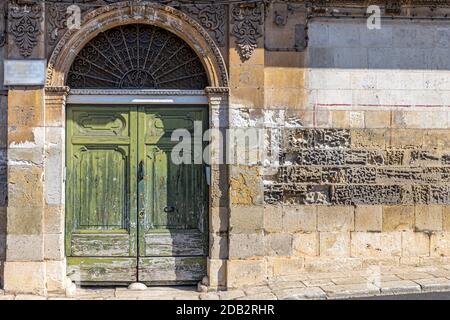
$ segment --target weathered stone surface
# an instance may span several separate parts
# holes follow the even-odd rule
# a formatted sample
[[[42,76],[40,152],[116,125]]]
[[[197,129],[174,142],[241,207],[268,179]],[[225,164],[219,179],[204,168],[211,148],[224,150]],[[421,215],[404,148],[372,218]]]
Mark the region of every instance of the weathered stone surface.
[[[408,231],[413,230],[414,224],[414,207],[410,206],[384,206],[383,209],[383,232],[398,231]]]
[[[430,256],[430,237],[428,234],[420,232],[402,232],[402,257],[409,257]]]
[[[424,279],[414,280],[414,282],[418,283],[421,287],[423,291],[449,291],[450,289],[450,280],[446,278],[427,278],[429,279]]]
[[[355,231],[370,232],[382,232],[382,212],[383,211],[381,206],[357,206],[355,209]]]
[[[230,232],[235,233],[247,233],[256,232],[262,230],[264,226],[264,207],[260,206],[232,206],[230,212]]]
[[[253,284],[263,283],[266,279],[265,271],[266,267],[265,261],[261,260],[229,260],[227,263],[227,283],[230,288],[239,288],[246,285]]]
[[[268,277],[275,277],[291,275],[295,275],[302,271],[304,267],[304,259],[300,257],[291,257],[287,258],[283,257],[267,257],[267,267]]]
[[[364,284],[354,284],[344,285],[326,286],[322,287],[325,293],[331,298],[339,298],[337,299],[347,298],[353,296],[362,296],[375,295],[380,293],[380,289],[370,283]]]
[[[262,233],[242,234],[237,234],[231,233],[229,236],[229,255],[230,259],[243,259],[255,257],[260,257],[264,256],[265,252],[264,237]]]
[[[316,207],[310,206],[283,206],[283,216],[282,220],[283,230],[286,232],[311,232],[317,230],[317,218]]]
[[[6,292],[17,293],[26,293],[42,295],[46,294],[45,277],[45,262],[13,262],[9,261],[5,263],[4,274],[4,288]]]
[[[413,293],[420,292],[421,290],[421,286],[416,283],[412,281],[408,280],[403,280],[399,281],[382,281],[380,284],[380,288],[382,293],[387,294],[400,294]]]
[[[353,232],[351,236],[351,253],[352,257],[391,257],[400,256],[402,252],[402,237],[400,232],[385,232],[381,233],[367,232]]]
[[[447,257],[450,256],[450,232],[436,232],[431,235],[431,242],[430,246],[431,250],[431,256]]]
[[[292,235],[283,233],[274,233],[265,235],[264,239],[265,245],[265,256],[290,256],[292,253]]]
[[[275,295],[276,295],[279,300],[295,300],[318,299],[326,299],[326,295],[325,293],[322,289],[315,287],[317,288],[298,288],[292,289],[274,290]]]
[[[319,232],[312,232],[310,233],[297,233],[293,235],[293,244],[292,242],[293,250],[293,256],[306,257],[304,256],[314,257],[319,255]]]
[[[320,232],[320,256],[327,257],[350,257],[350,232]]]
[[[443,207],[441,206],[430,206],[432,205],[425,206],[421,205],[415,207],[415,226],[416,230],[421,231],[441,231],[443,224],[443,215],[442,217]]]
[[[318,207],[317,211],[318,217],[318,231],[323,231],[327,232],[334,231],[354,231],[354,213],[352,207],[345,207],[341,206],[337,207],[331,206]]]

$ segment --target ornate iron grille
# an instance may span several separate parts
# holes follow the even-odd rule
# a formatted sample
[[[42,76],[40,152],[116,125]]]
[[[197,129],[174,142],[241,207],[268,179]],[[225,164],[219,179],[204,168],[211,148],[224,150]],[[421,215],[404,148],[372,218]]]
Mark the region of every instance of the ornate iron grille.
[[[68,75],[67,85],[72,88],[81,89],[87,88],[106,89],[203,89],[208,86],[208,79],[204,68],[199,58],[190,46],[174,34],[164,29],[154,26],[142,24],[133,24],[113,28],[100,34],[92,40],[83,48],[74,61]]]

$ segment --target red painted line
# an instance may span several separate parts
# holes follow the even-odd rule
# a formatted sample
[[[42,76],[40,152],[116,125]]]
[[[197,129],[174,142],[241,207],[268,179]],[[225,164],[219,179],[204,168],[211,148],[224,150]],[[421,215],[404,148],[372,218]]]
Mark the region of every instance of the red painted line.
[[[418,107],[429,108],[435,108],[439,107],[440,108],[444,107],[445,108],[449,108],[450,106],[450,105],[390,105],[370,104],[355,104],[357,105],[351,104],[315,104],[315,108],[316,106],[323,107],[388,107],[393,108],[397,107],[404,108]]]

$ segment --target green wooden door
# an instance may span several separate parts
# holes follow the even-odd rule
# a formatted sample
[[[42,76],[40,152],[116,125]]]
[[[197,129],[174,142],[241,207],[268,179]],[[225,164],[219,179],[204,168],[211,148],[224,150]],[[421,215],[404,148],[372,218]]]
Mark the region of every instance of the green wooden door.
[[[170,108],[147,108],[143,107],[139,116],[139,166],[143,172],[139,185],[139,281],[154,283],[191,282],[201,280],[206,273],[206,257],[208,253],[207,238],[207,193],[205,173],[205,167],[201,164],[188,163],[182,164],[175,164],[171,157],[172,149],[178,143],[171,140],[173,130],[184,129],[192,137],[191,142],[184,152],[190,152],[190,159],[194,160],[194,152],[200,152],[200,160],[203,150],[202,141],[194,141],[194,127],[199,125],[200,139],[205,129],[206,114],[202,108],[183,108],[182,110]]]
[[[110,107],[72,106],[67,111],[67,155],[66,254],[68,258],[68,273],[76,281],[104,284],[140,281],[152,284],[186,283],[200,280],[206,273],[205,267],[207,252],[207,190],[203,165],[186,164],[174,165],[169,154],[175,144],[170,138],[173,130],[183,128],[193,131],[194,120],[206,122],[206,112],[201,108]]]

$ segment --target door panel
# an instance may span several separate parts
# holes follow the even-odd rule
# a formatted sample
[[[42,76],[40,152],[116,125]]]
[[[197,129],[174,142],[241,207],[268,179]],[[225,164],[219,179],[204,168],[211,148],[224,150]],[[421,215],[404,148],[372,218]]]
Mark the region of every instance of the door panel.
[[[139,281],[155,285],[174,284],[191,284],[199,281],[207,274],[206,269],[206,259],[203,257],[189,256],[191,257],[143,257],[139,258]]]
[[[104,285],[120,283],[129,283],[137,281],[137,262],[136,258],[103,258],[81,257],[69,257],[67,260],[67,275],[74,281],[91,284],[95,284]]]
[[[145,173],[139,184],[139,208],[140,212],[139,227],[139,257],[139,279],[146,282],[161,281],[164,277],[168,281],[198,281],[205,275],[204,268],[208,252],[207,213],[208,208],[205,169],[204,164],[175,164],[171,158],[172,149],[179,143],[171,140],[172,132],[177,129],[184,129],[190,132],[193,138],[196,121],[201,135],[204,131],[207,114],[203,108],[184,108],[182,110],[170,108],[141,108],[139,121],[141,130],[139,139],[140,157]],[[194,152],[203,150],[202,141],[197,142],[192,138],[191,149],[191,158],[194,159]],[[160,268],[162,274],[155,274],[155,268]],[[188,270],[192,271],[191,278],[187,277]],[[181,273],[176,270],[186,270]]]
[[[68,108],[67,117],[67,182],[66,255],[74,261],[80,262],[79,274],[73,274],[74,279],[81,277],[85,282],[98,281],[110,281],[115,273],[118,282],[124,281],[126,274],[129,279],[137,279],[136,263],[137,249],[136,239],[137,231],[136,215],[137,207],[136,170],[137,112],[136,107],[94,107],[80,106]],[[131,264],[128,258],[124,260],[117,257],[135,257]],[[76,257],[85,257],[86,259],[72,259]]]
[[[208,253],[208,202],[208,190],[206,185],[205,168],[203,164],[174,164],[170,154],[179,141],[171,141],[173,130],[186,129],[194,136],[194,130],[201,135],[206,129],[207,111],[200,107],[99,107],[73,106],[68,109],[67,126],[67,187],[66,252],[68,259],[69,275],[75,280],[88,283],[115,283],[141,281],[151,284],[179,284],[199,281],[206,273],[206,257]],[[194,153],[203,154],[203,142],[192,139],[188,152],[194,160]]]

